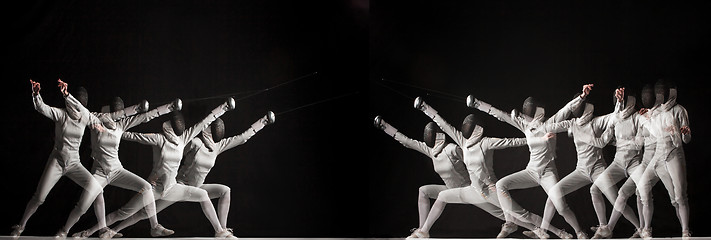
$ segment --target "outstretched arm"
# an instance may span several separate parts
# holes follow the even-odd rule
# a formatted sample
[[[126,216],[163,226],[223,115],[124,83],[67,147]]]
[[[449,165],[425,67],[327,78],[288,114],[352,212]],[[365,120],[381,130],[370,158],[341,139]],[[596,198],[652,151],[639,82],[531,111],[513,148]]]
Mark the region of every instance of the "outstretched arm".
[[[493,137],[491,138],[485,138],[489,140],[487,140],[487,148],[496,150],[499,149],[503,149],[513,147],[527,146],[527,142],[526,138],[497,138]]]
[[[519,120],[521,119],[516,119],[512,118],[510,114],[500,110],[496,108],[485,102],[475,98],[471,94],[467,98],[467,107],[475,108],[483,112],[493,116],[499,120],[505,122],[518,129],[523,131],[525,125]]]
[[[147,112],[121,119],[118,123],[123,126],[123,130],[127,130],[143,123],[149,122],[149,121],[162,115],[166,114],[175,110],[180,110],[182,106],[182,101],[179,99],[177,99],[171,103],[162,105],[157,108]]]
[[[442,130],[444,132],[448,135],[461,147],[465,147],[465,143],[467,139],[465,138],[461,132],[447,122],[437,114],[437,111],[427,104],[422,99],[421,97],[416,98],[414,103],[414,107],[422,111],[436,123]]]
[[[573,123],[574,119],[572,120],[565,120],[560,122],[550,123],[546,123],[541,126],[543,132],[556,133],[558,133],[566,131],[570,128]]]
[[[149,104],[147,100],[142,100],[139,104],[133,105],[120,110],[108,113],[100,113],[92,112],[96,117],[100,118],[103,116],[108,115],[109,118],[115,121],[119,120],[136,115],[136,114],[146,112],[149,108]]]
[[[227,111],[235,109],[235,102],[233,98],[228,98],[227,101],[211,111],[203,120],[199,122],[195,125],[185,130],[185,131],[181,136],[182,140],[186,145],[190,141],[195,137],[207,127],[215,120],[221,116]]]
[[[431,149],[423,142],[414,140],[409,138],[403,134],[398,132],[396,128],[393,127],[382,119],[379,115],[374,120],[374,125],[378,128],[382,129],[383,131],[406,147],[417,151],[431,158]]]
[[[222,140],[217,143],[219,146],[219,152],[223,152],[237,146],[245,143],[253,136],[263,128],[267,125],[271,124],[275,122],[275,114],[270,110],[266,115],[259,119],[251,125],[251,127],[241,134]]]
[[[155,133],[142,133],[124,132],[122,135],[122,139],[130,141],[136,142],[147,145],[154,145],[156,146],[161,145],[164,140],[163,136],[161,134]]]
[[[65,116],[66,113],[59,108],[51,107],[45,104],[39,92],[41,88],[39,83],[34,81],[30,79],[30,83],[32,84],[32,91],[34,108],[41,114],[49,118],[54,121],[57,121]]]

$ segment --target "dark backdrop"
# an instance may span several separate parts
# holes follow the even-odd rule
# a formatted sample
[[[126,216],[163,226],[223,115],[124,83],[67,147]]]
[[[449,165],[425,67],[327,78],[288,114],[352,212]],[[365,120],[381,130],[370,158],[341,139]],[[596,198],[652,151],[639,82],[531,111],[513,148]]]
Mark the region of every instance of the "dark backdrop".
[[[709,64],[709,4],[596,1],[410,1],[406,4],[383,1],[372,1],[370,20],[370,117],[381,115],[404,134],[416,139],[422,139],[423,128],[430,119],[412,107],[412,97],[421,96],[454,126],[459,126],[466,115],[472,112],[482,120],[485,136],[508,137],[524,137],[518,130],[487,115],[466,107],[463,100],[469,93],[507,112],[515,108],[519,110],[526,96],[534,96],[545,104],[549,116],[563,106],[586,83],[596,84],[589,98],[595,105],[596,116],[608,113],[613,109],[613,90],[619,85],[635,88],[638,93],[642,83],[653,83],[659,78],[674,80],[679,88],[678,102],[688,110],[693,139],[685,147],[688,171],[688,191],[691,211],[690,222],[694,236],[710,236],[707,217],[711,212],[708,202],[709,179],[703,175],[709,167],[709,153],[702,148],[708,146],[707,99]],[[406,149],[376,128],[369,129],[370,148],[370,236],[406,237],[410,228],[417,227],[417,195],[419,185],[441,183],[429,159],[415,151]],[[500,228],[501,221],[472,206],[449,205],[431,231],[433,237],[494,237]],[[680,236],[680,226],[664,189],[659,183],[654,189],[655,214],[652,222],[655,236]],[[528,150],[522,147],[496,151],[494,169],[500,178],[526,167]],[[589,187],[585,187],[567,196],[568,202],[584,228],[597,224],[589,193]],[[571,139],[565,134],[558,134],[558,159],[556,163],[561,177],[571,172],[575,165],[575,151]],[[546,196],[541,188],[512,191],[513,197],[524,207],[541,216]],[[434,91],[425,91],[384,82],[382,78],[453,94],[460,97],[458,102],[435,97]],[[614,237],[629,237],[633,231],[632,224],[621,218]],[[552,223],[573,231],[557,214]],[[605,151],[608,162],[612,160],[614,149],[608,146]],[[386,89],[382,84],[398,89],[402,94]],[[524,237],[519,232],[513,237]]]
[[[364,228],[353,228],[357,224],[364,224],[366,206],[363,200],[367,195],[365,153],[346,146],[362,145],[357,136],[370,126],[350,120],[367,114],[358,99],[363,98],[367,68],[367,1],[97,1],[24,1],[3,9],[4,25],[5,90],[3,97],[6,106],[2,120],[6,130],[2,137],[6,155],[0,176],[3,207],[0,211],[0,235],[10,234],[9,227],[18,222],[37,185],[53,143],[53,123],[33,109],[29,78],[42,83],[41,93],[47,105],[60,107],[64,105],[56,86],[56,78],[63,78],[72,90],[82,85],[89,91],[89,110],[98,111],[115,96],[121,96],[128,106],[146,98],[154,107],[178,97],[186,100],[248,90],[263,89],[314,72],[318,74],[237,102],[237,109],[224,115],[227,137],[241,133],[268,111],[280,112],[312,102],[348,93],[355,94],[277,116],[277,123],[265,128],[246,143],[219,156],[207,182],[227,184],[233,190],[229,224],[239,237],[350,237],[366,235]],[[77,201],[81,188],[63,177],[50,193],[46,201],[29,221],[24,235],[53,235],[64,223],[69,212]],[[198,203],[178,203],[158,215],[163,226],[176,230],[175,236],[211,236],[213,232]],[[147,178],[151,167],[151,147],[125,141],[121,146],[120,156],[125,168]],[[186,103],[183,111],[189,124],[195,123],[224,99]],[[134,193],[108,185],[105,191],[108,213],[123,205]],[[148,237],[149,224],[145,221],[123,231],[127,237]],[[137,132],[158,132],[166,116],[132,129]],[[96,222],[91,208],[69,234],[84,229]],[[88,130],[81,151],[83,166],[91,167]]]

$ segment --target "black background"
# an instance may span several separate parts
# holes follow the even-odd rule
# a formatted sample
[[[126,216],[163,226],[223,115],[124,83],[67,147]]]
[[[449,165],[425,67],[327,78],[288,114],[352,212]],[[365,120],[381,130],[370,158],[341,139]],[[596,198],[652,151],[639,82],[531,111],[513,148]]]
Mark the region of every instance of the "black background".
[[[404,134],[421,140],[424,126],[431,119],[412,107],[413,100],[380,85],[392,87],[409,97],[421,96],[454,126],[459,126],[466,115],[472,112],[481,119],[485,136],[508,137],[524,137],[520,131],[488,115],[466,107],[463,100],[469,93],[503,110],[520,109],[526,96],[534,96],[546,105],[549,116],[559,109],[588,83],[595,83],[589,99],[595,106],[596,116],[612,112],[614,88],[622,84],[639,92],[642,83],[653,83],[659,78],[674,80],[679,88],[678,102],[688,109],[693,139],[685,147],[688,171],[688,192],[691,210],[690,227],[694,236],[710,236],[707,217],[711,212],[707,203],[709,182],[704,169],[709,169],[709,154],[703,148],[708,146],[707,99],[709,64],[709,4],[596,1],[425,1],[411,1],[407,4],[373,0],[371,4],[370,27],[370,116],[380,115]],[[417,227],[417,192],[420,185],[441,183],[429,159],[415,151],[407,149],[373,127],[369,133],[371,144],[371,177],[370,236],[407,236],[410,228]],[[503,223],[476,207],[449,204],[430,232],[433,237],[494,237]],[[663,186],[659,183],[654,189],[655,214],[652,223],[656,237],[680,236],[680,226]],[[498,178],[525,168],[528,158],[527,148],[496,150],[494,165]],[[587,186],[567,196],[567,200],[583,228],[598,225]],[[564,133],[558,135],[558,176],[565,176],[574,169],[576,159],[572,140]],[[538,188],[512,191],[513,198],[525,208],[542,215],[546,195]],[[460,103],[436,97],[434,91],[425,91],[385,82],[383,78],[460,96]],[[619,220],[614,237],[625,238],[632,234],[634,228],[626,219]],[[560,216],[556,215],[552,224],[573,231]],[[605,150],[607,162],[613,160],[614,148],[608,146]],[[524,237],[519,231],[511,237]]]
[[[586,83],[596,83],[589,99],[595,103],[597,115],[612,111],[612,90],[620,84],[636,89],[659,78],[675,80],[679,87],[679,102],[689,110],[693,140],[686,146],[692,230],[695,236],[710,236],[704,217],[711,212],[706,204],[708,184],[703,169],[708,169],[705,134],[707,77],[709,61],[709,4],[659,3],[493,1],[489,2],[437,1],[351,1],[285,2],[255,1],[128,1],[112,2],[72,1],[56,2],[28,1],[4,9],[5,71],[3,138],[6,154],[2,176],[3,207],[0,227],[17,223],[37,184],[53,142],[53,123],[32,109],[29,78],[42,83],[42,95],[47,105],[63,106],[55,81],[60,77],[73,88],[84,85],[90,93],[89,109],[97,111],[114,96],[121,96],[128,105],[146,98],[154,107],[178,97],[187,100],[273,86],[315,71],[319,74],[238,102],[237,109],[224,115],[228,134],[239,134],[268,110],[281,112],[307,103],[351,93],[355,94],[278,116],[276,121],[246,143],[221,155],[206,182],[223,183],[233,188],[229,224],[239,237],[403,237],[417,224],[417,187],[441,182],[431,168],[431,162],[416,152],[406,149],[370,125],[374,116],[379,114],[408,136],[419,139],[428,118],[412,108],[412,100],[379,86],[385,78],[466,97],[470,93],[506,111],[520,107],[525,96],[535,96],[545,104],[549,113],[563,106]],[[449,205],[430,233],[437,237],[493,237],[502,223],[473,206]],[[24,235],[52,235],[63,225],[82,189],[63,177],[31,220]],[[520,131],[456,102],[424,95],[428,92],[387,83],[411,97],[421,95],[455,126],[471,111],[481,117],[486,136],[521,137]],[[213,231],[196,203],[178,203],[159,214],[159,221],[180,236],[210,236]],[[656,209],[653,222],[655,236],[679,236],[679,225],[662,185],[654,187]],[[119,154],[125,167],[145,178],[151,170],[151,148],[134,143],[123,143]],[[496,152],[496,173],[500,178],[525,167],[528,153],[524,147]],[[597,224],[587,188],[582,188],[567,197],[583,228]],[[574,168],[575,158],[572,142],[565,134],[559,134],[557,165],[562,176]],[[540,188],[511,192],[521,205],[541,215],[545,196]],[[219,99],[185,103],[184,110],[189,123],[197,122],[205,113],[223,101]],[[133,195],[130,191],[106,187],[107,213],[117,208]],[[148,237],[148,224],[144,221],[123,231],[129,237]],[[157,132],[164,117],[132,129],[138,132]],[[95,222],[92,208],[70,232],[86,228]],[[632,233],[631,224],[621,218],[615,237],[626,237]],[[83,165],[90,166],[87,134],[81,152]],[[552,223],[572,230],[558,215]],[[615,150],[608,147],[605,152],[609,162]]]

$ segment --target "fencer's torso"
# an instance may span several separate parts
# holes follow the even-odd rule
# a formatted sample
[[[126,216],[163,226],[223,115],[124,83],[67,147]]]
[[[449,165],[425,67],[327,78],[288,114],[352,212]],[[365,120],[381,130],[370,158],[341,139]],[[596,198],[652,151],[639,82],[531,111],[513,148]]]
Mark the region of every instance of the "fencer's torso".
[[[86,126],[90,124],[90,117],[88,111],[81,111],[79,119],[75,120],[69,117],[65,109],[52,107],[45,104],[39,94],[33,97],[34,106],[37,111],[53,120],[55,123],[55,136],[52,156],[54,155],[62,167],[72,164],[80,164],[80,160],[78,152]]]
[[[91,131],[92,157],[94,160],[94,165],[92,172],[100,171],[107,174],[123,168],[119,158],[119,148],[121,139],[124,132],[133,127],[151,120],[160,116],[159,111],[155,109],[148,112],[131,116],[115,121],[115,129],[112,129],[105,127],[103,131],[93,130]],[[102,115],[106,113],[98,113]]]
[[[221,152],[218,150],[209,150],[199,138],[194,138],[188,147],[186,148],[195,149],[195,151],[188,152],[185,156],[184,164],[179,171],[177,181],[186,185],[199,187],[204,183],[205,179],[214,165],[217,157]]]
[[[451,143],[436,143],[433,148],[428,147],[424,142],[413,140],[398,132],[395,134],[394,138],[404,146],[422,153],[429,157],[432,161],[434,170],[440,177],[448,188],[453,188],[464,187],[470,185],[469,177],[465,169],[461,154],[458,145]]]
[[[572,119],[569,131],[572,133],[573,139],[577,154],[576,170],[581,170],[588,173],[592,173],[594,168],[599,167],[605,167],[606,165],[603,158],[602,145],[595,146],[591,142],[601,137],[603,132],[610,124],[611,115],[595,117],[586,123],[580,124],[578,123],[580,119],[576,118]]]
[[[623,166],[626,170],[634,167],[640,164],[643,157],[643,148],[646,153],[645,144],[639,144],[638,140],[643,138],[644,133],[639,120],[641,116],[636,112],[624,119],[618,119],[614,125],[616,150],[613,162],[614,161]],[[653,151],[653,147],[651,151]]]
[[[242,134],[223,139],[216,143],[212,139],[207,131],[203,133],[202,139],[200,136],[194,138],[189,142],[184,151],[184,156],[183,160],[184,164],[180,167],[177,178],[178,182],[186,185],[198,187],[202,185],[210,171],[214,166],[218,155],[232,148],[245,143],[256,133],[251,127],[244,132]],[[212,149],[206,145],[204,141],[211,141]]]
[[[504,138],[506,139],[484,137],[475,144],[468,147],[464,150],[464,161],[469,172],[472,183],[480,183],[484,186],[492,184],[495,184],[498,179],[495,174],[493,166],[493,162],[494,150],[504,148],[522,146],[526,145],[526,138]]]

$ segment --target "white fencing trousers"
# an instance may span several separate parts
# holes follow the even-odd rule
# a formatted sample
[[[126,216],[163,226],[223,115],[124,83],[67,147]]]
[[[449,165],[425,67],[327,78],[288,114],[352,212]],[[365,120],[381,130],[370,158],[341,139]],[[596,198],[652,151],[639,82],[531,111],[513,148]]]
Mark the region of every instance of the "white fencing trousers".
[[[50,155],[38,184],[37,188],[32,198],[28,204],[20,225],[24,226],[30,217],[45,200],[50,191],[62,176],[66,176],[76,183],[84,189],[77,204],[71,212],[68,219],[64,230],[68,231],[88,209],[91,205],[97,195],[101,193],[101,188],[86,168],[81,165],[80,161],[69,161],[69,166],[61,166],[58,160],[56,151],[53,151]],[[98,220],[104,216],[97,216]]]
[[[484,195],[474,187],[468,186],[469,187],[454,188],[445,190],[439,193],[438,200],[445,203],[466,204],[471,204],[480,208],[493,216],[505,221],[506,220],[503,209],[500,206],[498,198],[495,194]],[[531,230],[535,229],[536,223],[540,224],[541,218],[535,214],[531,214],[516,204],[513,208],[517,211],[514,214],[515,217],[513,222],[516,224]]]
[[[512,211],[515,202],[511,197],[508,190],[532,188],[540,185],[548,195],[550,190],[558,183],[557,172],[556,167],[545,167],[542,174],[528,168],[509,175],[499,180],[496,184],[498,191],[497,193],[502,207],[507,213]],[[566,220],[570,224],[575,228],[577,224],[575,217],[565,202],[562,202],[559,212]],[[541,228],[548,230],[550,229],[550,222],[542,221]],[[545,213],[544,211],[544,216],[551,214],[552,215],[554,207],[549,207]],[[551,202],[551,198],[547,198],[546,205],[550,206]],[[574,230],[579,231],[579,229]]]
[[[675,149],[671,152],[666,161],[657,161],[656,157],[651,162],[644,172],[640,180],[637,184],[638,190],[644,209],[645,226],[649,227],[651,223],[651,219],[653,212],[653,199],[651,193],[652,188],[660,179],[667,190],[672,204],[677,211],[677,215],[682,223],[682,228],[684,228],[685,221],[684,216],[680,216],[680,207],[688,208],[688,200],[686,191],[687,187],[686,176],[686,164],[682,153]],[[682,157],[677,156],[681,154]]]
[[[158,224],[156,217],[155,218],[156,213],[154,192],[151,185],[148,182],[137,175],[123,168],[111,171],[108,175],[98,169],[93,176],[95,178],[102,188],[110,185],[134,191],[138,193],[135,197],[131,199],[137,201],[136,204],[140,204],[141,208],[146,208],[151,218],[151,226],[154,227]],[[104,215],[105,203],[102,193],[96,199],[94,203],[95,211],[101,211],[96,214]],[[117,221],[115,214],[111,214],[105,218],[109,226]],[[87,231],[92,234],[101,228],[101,224],[98,224]],[[107,226],[105,222],[103,226]]]
[[[210,194],[204,189],[196,187],[185,185],[181,183],[177,183],[166,192],[162,196],[154,191],[156,198],[156,211],[159,212],[175,202],[181,202],[185,201],[190,202],[200,202],[205,215],[213,226],[216,232],[220,231],[221,226],[213,205],[210,199]],[[118,220],[125,220],[118,225],[114,230],[119,231],[134,224],[139,221],[147,218],[147,214],[143,211],[139,212],[142,208],[136,204],[139,204],[135,197],[120,209],[114,212],[119,217]],[[224,186],[227,188],[213,188],[229,192],[229,187]],[[216,196],[220,196],[225,193],[212,193]],[[216,184],[206,184],[209,185],[218,185]]]

